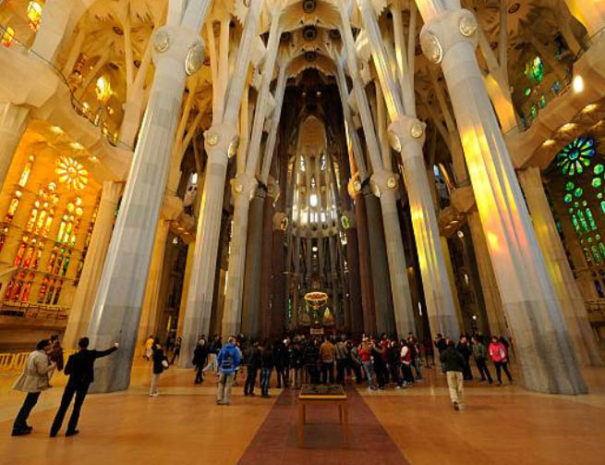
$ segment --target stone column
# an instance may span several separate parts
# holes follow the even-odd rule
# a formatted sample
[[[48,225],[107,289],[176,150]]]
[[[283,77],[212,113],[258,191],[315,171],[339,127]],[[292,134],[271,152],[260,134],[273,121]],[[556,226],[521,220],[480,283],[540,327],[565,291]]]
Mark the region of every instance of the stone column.
[[[605,27],[605,1],[601,0],[564,0],[573,16],[577,18],[586,28],[589,36],[593,37]]]
[[[0,102],[0,188],[3,184],[14,155],[26,129],[30,110],[28,108],[20,106],[7,102]]]
[[[228,94],[224,103],[224,116],[222,121],[213,121],[212,127],[205,134],[205,145],[208,158],[206,179],[202,193],[200,217],[198,221],[194,262],[187,304],[187,309],[184,324],[182,349],[184,353],[192,353],[197,342],[198,335],[209,333],[213,298],[218,248],[228,157],[235,154],[238,142],[237,119],[244,88],[248,74],[251,46],[257,34],[260,10],[262,5],[262,0],[251,0],[237,54],[233,73],[229,83]],[[179,365],[185,367],[191,365],[191,360],[184,357],[179,360]]]
[[[259,310],[261,324],[259,337],[264,338],[269,337],[272,325],[271,302],[272,275],[273,273],[273,260],[278,261],[277,257],[273,258],[273,218],[275,213],[274,202],[275,200],[274,195],[276,194],[269,189],[264,201],[262,224],[262,235],[258,244],[258,248],[262,248],[260,270],[261,270],[259,284],[260,291]],[[258,274],[258,269],[254,271]]]
[[[473,37],[478,26],[473,14],[463,9],[445,10],[442,5],[434,0],[418,0],[417,4],[425,22],[421,35],[421,44],[423,51],[430,61],[441,64],[449,91],[464,150],[470,177],[476,197],[478,210],[508,321],[511,328],[516,352],[521,363],[524,384],[529,389],[543,392],[573,394],[587,392],[563,319],[561,309],[546,269],[544,258],[539,248],[505,142],[489,99],[476,58]],[[459,6],[459,2],[452,1],[449,6]]]
[[[256,190],[254,197],[250,203],[250,210],[247,234],[247,241],[245,263],[245,273],[243,289],[243,300],[241,332],[247,336],[256,339],[259,335],[261,318],[260,313],[261,283],[261,279],[263,263],[263,245],[264,209],[267,196],[265,189],[260,185]]]
[[[344,230],[347,238],[346,250],[349,278],[349,294],[348,298],[350,307],[350,329],[353,335],[359,336],[363,331],[363,318],[362,289],[360,273],[360,256],[357,223],[353,216],[353,212],[344,212],[343,217],[348,217],[349,223],[349,227]]]
[[[40,28],[36,34],[31,50],[35,55],[50,63],[54,62],[55,56],[67,31],[68,22],[75,6],[78,2],[73,0],[49,0],[44,5],[42,18]]]
[[[161,305],[160,296],[164,272],[165,256],[170,225],[170,222],[161,217],[157,225],[156,233],[145,291],[142,308],[142,313],[138,331],[137,343],[135,351],[142,349],[146,339],[150,335],[157,336],[156,329],[157,313]]]
[[[101,197],[91,238],[78,286],[75,293],[62,343],[65,348],[69,349],[76,348],[78,339],[87,335],[88,327],[96,293],[105,261],[120,195],[123,187],[121,183],[106,181],[103,185]]]
[[[543,185],[539,167],[530,167],[518,173],[519,177],[532,218],[538,241],[542,250],[551,279],[561,305],[568,332],[574,344],[580,362],[587,365],[601,365],[602,363],[591,326],[587,316],[585,305],[568,262],[565,250],[562,245]]]
[[[270,307],[261,309],[270,313],[270,324],[268,332],[263,335],[272,339],[282,336],[284,331],[286,318],[286,301],[289,290],[287,289],[285,272],[286,249],[284,246],[286,235],[283,224],[283,220],[287,218],[284,212],[276,212],[272,218],[272,232],[271,263],[271,279],[272,295]]]
[[[179,306],[179,310],[177,328],[177,336],[182,337],[183,331],[183,325],[186,308],[187,296],[189,289],[193,259],[195,248],[195,243],[193,242],[188,244],[186,264],[182,288],[181,298]],[[184,355],[186,358],[187,354]]]
[[[167,25],[156,30],[153,36],[155,72],[149,101],[112,238],[96,298],[89,328],[91,347],[102,348],[111,346],[117,340],[120,344],[120,351],[97,362],[94,388],[96,392],[108,392],[127,389],[130,379],[130,370],[134,353],[142,301],[145,289],[155,234],[153,226],[157,224],[166,184],[171,154],[186,78],[186,72],[194,73],[204,59],[198,31],[179,25]]]

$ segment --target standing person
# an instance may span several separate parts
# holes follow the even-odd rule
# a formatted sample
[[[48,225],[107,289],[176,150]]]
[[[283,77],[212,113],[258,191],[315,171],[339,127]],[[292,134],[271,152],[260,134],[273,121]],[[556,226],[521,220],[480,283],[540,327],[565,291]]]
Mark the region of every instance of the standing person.
[[[387,368],[387,364],[385,363],[384,356],[386,350],[381,343],[376,344],[372,339],[370,346],[371,348],[371,353],[374,365],[374,369],[378,385],[378,389],[384,390],[386,384],[388,380]]]
[[[409,348],[411,352],[411,366],[414,367],[416,374],[416,380],[421,381],[422,379],[422,363],[420,346],[417,340],[411,331],[408,335],[407,342]]]
[[[341,335],[340,339],[337,343],[335,347],[335,355],[337,372],[337,376],[336,381],[340,384],[345,385],[345,374],[348,369],[350,372],[350,348],[347,343],[345,335]]]
[[[50,338],[51,347],[49,355],[49,360],[55,363],[57,371],[62,371],[64,367],[64,358],[63,349],[61,346],[58,335],[52,335]]]
[[[113,347],[103,351],[92,350],[88,350],[89,340],[86,336],[78,341],[79,352],[71,355],[65,367],[65,373],[69,378],[62,397],[60,406],[52,424],[50,432],[50,437],[55,437],[61,428],[65,415],[75,394],[75,400],[65,436],[72,436],[78,434],[77,426],[81,409],[90,385],[94,380],[94,364],[96,359],[107,356],[117,350],[120,345],[116,342]]]
[[[268,344],[265,344],[261,351],[261,376],[260,380],[261,386],[261,391],[262,397],[266,398],[269,397],[269,390],[271,373],[273,368],[274,362],[274,351],[272,345]]]
[[[143,358],[144,358],[148,361],[150,360],[153,354],[153,351],[154,339],[153,335],[149,335],[144,344],[144,353]]]
[[[496,373],[499,386],[502,384],[501,375],[502,368],[504,370],[507,376],[510,383],[512,383],[512,377],[509,371],[507,366],[508,362],[508,353],[505,345],[501,342],[500,342],[496,336],[493,336],[489,345],[488,351],[490,357],[494,363],[496,369]]]
[[[403,377],[403,385],[414,384],[414,379],[411,366],[412,365],[413,355],[409,342],[402,341],[401,356],[401,365]]]
[[[466,336],[462,335],[459,340],[457,347],[457,349],[462,355],[465,361],[465,364],[463,368],[463,374],[464,380],[472,380],[473,378],[471,369],[470,364],[470,358],[473,352],[473,351]]]
[[[391,379],[396,385],[395,389],[400,389],[403,385],[401,352],[400,345],[395,338],[394,338],[389,341],[389,359],[388,361]]]
[[[217,357],[217,362],[219,373],[219,380],[217,394],[217,405],[230,405],[231,390],[235,373],[241,361],[240,351],[235,345],[235,337],[230,336],[227,343],[220,351]]]
[[[279,390],[282,386],[282,382],[283,380],[284,389],[288,387],[287,373],[288,369],[288,357],[287,348],[284,341],[279,340],[274,343],[273,348],[274,366],[276,370],[277,380],[277,387]]]
[[[368,389],[375,390],[376,388],[373,383],[373,370],[372,353],[372,349],[371,344],[368,337],[364,336],[362,339],[362,342],[358,349],[358,353],[362,364],[368,385]]]
[[[41,392],[49,388],[49,374],[56,366],[54,362],[49,362],[48,354],[50,353],[52,347],[49,340],[44,339],[38,342],[35,350],[29,354],[22,373],[13,385],[13,389],[19,391],[27,393],[23,404],[13,424],[12,436],[19,436],[31,433],[32,427],[27,424],[27,420],[31,411],[38,401]]]
[[[152,347],[152,359],[153,361],[152,376],[149,393],[149,397],[155,397],[159,395],[158,386],[161,373],[169,366],[167,358],[165,354],[162,346],[158,339],[156,339]]]
[[[480,373],[481,378],[481,382],[485,382],[487,380],[490,384],[494,383],[486,363],[487,357],[487,349],[482,341],[478,335],[473,337],[473,355],[478,369]]]
[[[245,351],[244,360],[246,367],[246,378],[244,388],[244,396],[254,396],[254,389],[257,377],[257,373],[261,366],[261,354],[258,341],[254,341]]]
[[[362,374],[362,362],[359,353],[359,348],[350,341],[346,341],[349,349],[350,359],[350,364],[355,374],[356,382],[357,384],[361,384],[363,379]]]
[[[453,341],[449,341],[447,348],[441,353],[440,358],[441,363],[445,371],[451,401],[455,410],[459,410],[464,407],[463,378],[463,371],[465,363],[463,355],[457,350]]]
[[[291,378],[295,389],[300,389],[302,385],[302,378],[304,362],[303,359],[303,350],[300,339],[297,335],[294,339],[289,351],[290,359],[290,365],[292,372]]]
[[[316,337],[312,339],[312,340],[308,342],[304,350],[303,359],[308,378],[311,384],[319,384],[320,378],[318,369],[319,355],[319,343]]]
[[[447,348],[447,340],[443,337],[441,333],[438,333],[434,340],[434,345],[437,349],[438,350],[439,360],[441,356],[441,355]],[[442,364],[441,369],[444,374],[445,373],[445,369]]]
[[[334,363],[335,359],[336,349],[328,337],[326,337],[323,342],[319,348],[319,356],[321,364],[321,382],[325,384],[330,384],[334,383]]]
[[[206,363],[208,356],[208,346],[204,337],[202,336],[198,341],[195,348],[192,362],[195,367],[196,372],[196,376],[194,382],[196,384],[200,384],[204,381],[203,374],[203,369]]]
[[[177,337],[174,343],[172,357],[170,361],[170,365],[174,365],[175,362],[178,357],[179,359],[182,342],[182,338],[181,337]]]

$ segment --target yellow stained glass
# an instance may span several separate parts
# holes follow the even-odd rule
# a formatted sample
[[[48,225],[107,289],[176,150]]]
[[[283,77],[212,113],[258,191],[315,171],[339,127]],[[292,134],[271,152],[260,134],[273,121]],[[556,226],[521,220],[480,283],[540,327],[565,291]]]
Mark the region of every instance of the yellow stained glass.
[[[42,6],[34,0],[28,3],[26,14],[29,27],[35,32],[39,29],[41,19],[42,15]]]
[[[58,176],[59,182],[66,184],[70,190],[81,190],[85,188],[88,182],[88,171],[77,161],[70,157],[62,156],[57,161],[57,167],[55,171]]]
[[[7,48],[11,46],[13,42],[15,33],[14,29],[12,27],[8,26],[4,32],[2,36],[1,41],[2,45]]]
[[[18,183],[21,187],[25,187],[29,179],[33,165],[33,161],[29,161],[25,166],[23,170],[19,180]]]

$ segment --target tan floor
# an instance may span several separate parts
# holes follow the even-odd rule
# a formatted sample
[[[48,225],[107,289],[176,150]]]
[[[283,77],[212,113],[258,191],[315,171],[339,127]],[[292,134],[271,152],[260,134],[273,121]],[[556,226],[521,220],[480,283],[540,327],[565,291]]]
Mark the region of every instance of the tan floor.
[[[230,407],[215,406],[215,390],[212,376],[202,388],[192,384],[192,371],[172,368],[160,381],[161,397],[149,398],[146,394],[149,367],[138,364],[133,373],[133,388],[124,393],[89,396],[84,406],[80,426],[81,434],[73,438],[47,438],[48,430],[61,394],[60,379],[54,381],[56,388],[44,394],[29,420],[36,430],[30,437],[13,438],[9,436],[13,418],[22,400],[22,394],[9,391],[15,375],[0,374],[0,465],[85,464],[89,465],[152,464],[235,464],[243,454],[277,399],[243,398],[241,386],[234,388],[235,398]],[[567,464],[590,465],[605,465],[605,368],[586,371],[592,389],[590,395],[577,397],[551,396],[529,393],[518,387],[500,387],[471,384],[466,389],[468,409],[456,413],[450,406],[442,375],[434,375],[432,380],[404,391],[360,392],[372,411],[411,464],[416,465],[482,464],[547,465]]]

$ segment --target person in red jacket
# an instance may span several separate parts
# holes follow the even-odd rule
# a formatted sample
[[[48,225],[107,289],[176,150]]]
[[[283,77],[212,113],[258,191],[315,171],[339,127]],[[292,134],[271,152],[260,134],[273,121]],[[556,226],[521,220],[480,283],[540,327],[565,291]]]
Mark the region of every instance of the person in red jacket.
[[[497,336],[493,336],[489,345],[488,352],[491,359],[494,363],[496,369],[497,379],[499,384],[502,385],[501,374],[501,370],[503,369],[507,376],[510,383],[512,383],[512,377],[509,371],[507,366],[508,362],[508,354],[506,346],[498,340]]]

